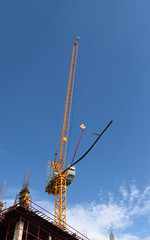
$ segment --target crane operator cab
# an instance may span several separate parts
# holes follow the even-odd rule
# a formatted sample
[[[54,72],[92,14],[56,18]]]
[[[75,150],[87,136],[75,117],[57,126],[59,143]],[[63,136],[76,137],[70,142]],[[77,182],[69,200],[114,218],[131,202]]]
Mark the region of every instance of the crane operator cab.
[[[68,186],[73,182],[75,175],[75,166],[71,166],[67,171],[66,178],[66,185]],[[67,166],[67,167],[68,168],[70,165]]]
[[[53,163],[48,166],[49,168],[50,166],[50,171],[47,181],[45,189],[45,192],[49,192],[52,188],[55,182],[58,175],[58,169],[56,168],[54,168],[54,162],[51,162]],[[66,186],[68,186],[73,182],[75,175],[75,166],[71,166],[71,168],[69,164],[66,169],[69,168],[66,172]]]

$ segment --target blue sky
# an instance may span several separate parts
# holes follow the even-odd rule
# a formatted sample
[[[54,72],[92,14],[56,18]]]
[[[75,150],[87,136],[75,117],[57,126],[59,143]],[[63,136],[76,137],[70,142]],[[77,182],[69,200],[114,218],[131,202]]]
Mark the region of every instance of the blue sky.
[[[73,211],[81,208],[86,214],[81,217],[83,226],[76,226],[82,230],[87,228],[87,234],[94,240],[100,239],[104,240],[108,238],[107,228],[112,225],[117,239],[150,240],[149,222],[150,204],[149,198],[150,174],[149,168],[150,164],[150,127],[149,123],[150,115],[149,105],[150,99],[149,89],[150,67],[150,30],[149,26],[150,18],[149,10],[150,4],[148,0],[143,1],[137,0],[104,0],[50,1],[46,0],[18,1],[5,1],[1,0],[0,5],[0,108],[1,112],[0,123],[0,157],[2,168],[0,176],[0,181],[6,181],[6,187],[5,200],[12,201],[21,188],[25,172],[30,168],[31,172],[30,188],[34,201],[38,201],[42,204],[50,203],[49,210],[53,211],[53,197],[48,196],[44,191],[46,179],[46,161],[54,159],[54,155],[64,106],[70,68],[73,43],[76,36],[80,36],[71,119],[67,159],[66,164],[70,163],[80,135],[80,124],[84,123],[89,131],[101,132],[111,119],[115,121],[94,148],[83,161],[76,166],[76,176],[74,181],[67,192],[68,220],[71,224],[76,225],[78,221]],[[96,137],[84,133],[76,159],[84,153]],[[88,216],[94,218],[93,222],[97,222],[96,229],[94,225],[89,225]],[[103,223],[103,210],[108,220]],[[122,217],[120,212],[125,213]],[[119,225],[122,220],[124,224]]]

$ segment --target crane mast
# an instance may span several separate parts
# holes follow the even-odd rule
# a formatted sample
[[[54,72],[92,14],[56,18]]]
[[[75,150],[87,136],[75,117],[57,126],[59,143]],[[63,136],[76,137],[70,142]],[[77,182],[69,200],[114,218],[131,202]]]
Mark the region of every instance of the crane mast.
[[[73,45],[73,49],[72,56],[70,71],[68,87],[66,101],[64,119],[62,133],[60,149],[60,152],[58,162],[54,161],[53,161],[51,165],[52,171],[51,176],[48,180],[46,184],[46,188],[45,191],[55,196],[55,201],[54,220],[55,224],[59,227],[63,229],[67,228],[66,227],[66,189],[69,184],[68,183],[67,175],[67,171],[64,173],[66,156],[67,144],[68,138],[69,126],[71,110],[71,106],[72,102],[73,92],[75,73],[76,64],[78,47],[78,43],[79,37],[77,37]]]

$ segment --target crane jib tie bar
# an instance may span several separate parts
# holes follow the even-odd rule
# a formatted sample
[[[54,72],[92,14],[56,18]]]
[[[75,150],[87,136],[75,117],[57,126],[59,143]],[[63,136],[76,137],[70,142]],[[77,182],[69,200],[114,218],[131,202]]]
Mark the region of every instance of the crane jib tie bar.
[[[99,136],[97,138],[88,150],[74,163],[72,164],[63,171],[62,174],[64,173],[69,169],[80,161],[87,155],[97,142],[104,133],[113,122],[114,121],[110,121],[110,122],[102,132],[103,133],[99,134]]]
[[[100,136],[100,134],[99,134],[85,130],[83,130],[84,132],[91,133],[94,135]]]

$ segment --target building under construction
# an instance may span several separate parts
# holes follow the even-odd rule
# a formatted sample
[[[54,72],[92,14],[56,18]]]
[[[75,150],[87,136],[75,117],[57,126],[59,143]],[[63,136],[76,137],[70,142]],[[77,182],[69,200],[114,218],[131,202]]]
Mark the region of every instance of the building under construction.
[[[82,130],[71,164],[66,167],[65,165],[67,146],[70,119],[75,73],[77,54],[79,37],[77,37],[73,45],[73,49],[69,80],[64,114],[64,118],[62,130],[62,134],[60,146],[59,157],[57,161],[58,148],[56,149],[55,156],[55,160],[50,164],[51,168],[51,173],[47,181],[45,190],[47,193],[55,196],[55,205],[54,216],[46,210],[34,203],[31,198],[29,192],[29,185],[30,173],[28,172],[25,176],[24,183],[22,189],[16,198],[13,206],[5,209],[3,202],[3,196],[0,197],[0,240],[77,240],[88,240],[88,238],[71,227],[66,224],[66,191],[67,187],[71,184],[75,176],[75,169],[74,165],[84,158],[87,154],[93,147],[110,125],[112,121],[106,127],[101,134],[92,133],[99,136],[97,138],[95,141],[87,151],[75,162],[73,162],[85,127],[83,124],[80,126]],[[4,186],[1,190],[1,196],[4,192]]]
[[[0,200],[1,205],[0,214],[0,240],[78,240],[90,240],[88,238],[67,224],[65,229],[60,229],[54,221],[54,216],[49,212],[32,201],[29,193],[29,189],[25,186],[16,197],[14,205],[8,208],[5,208],[3,203]]]

